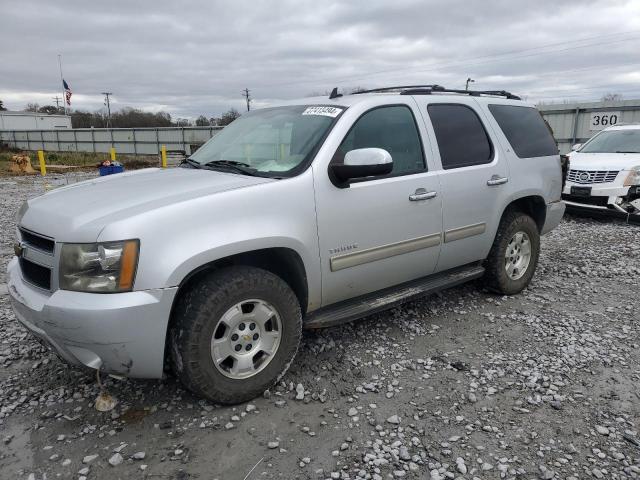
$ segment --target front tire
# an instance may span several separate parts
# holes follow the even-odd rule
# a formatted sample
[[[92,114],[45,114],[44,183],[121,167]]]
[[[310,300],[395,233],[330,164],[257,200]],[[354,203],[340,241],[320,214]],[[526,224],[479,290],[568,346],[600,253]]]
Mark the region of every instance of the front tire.
[[[226,404],[237,404],[254,398],[269,388],[283,376],[294,358],[300,342],[302,325],[301,310],[297,298],[287,283],[277,276],[267,271],[252,267],[241,266],[227,268],[211,273],[190,288],[179,300],[175,310],[175,325],[171,333],[171,352],[174,371],[188,389],[217,403]]]
[[[535,272],[539,256],[540,246],[540,236],[536,222],[527,214],[514,210],[510,210],[503,215],[493,245],[485,263],[486,272],[485,279],[488,287],[497,293],[511,295],[518,293],[528,286]]]

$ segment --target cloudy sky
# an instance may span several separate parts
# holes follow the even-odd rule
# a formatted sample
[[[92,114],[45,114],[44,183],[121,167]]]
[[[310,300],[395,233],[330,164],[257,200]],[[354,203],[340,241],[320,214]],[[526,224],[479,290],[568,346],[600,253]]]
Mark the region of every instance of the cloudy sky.
[[[60,87],[57,54],[62,54],[64,75],[73,90],[72,108],[94,110],[103,107],[102,91],[113,92],[113,108],[131,106],[153,111],[164,110],[177,117],[214,116],[232,107],[243,109],[242,89],[249,88],[256,107],[337,87],[372,87],[397,84],[435,83],[462,89],[468,76],[475,80],[474,89],[507,89],[536,102],[598,100],[607,92],[619,93],[626,99],[640,98],[640,0],[481,0],[414,1],[410,0],[322,1],[317,0],[164,2],[111,0],[107,2],[22,0],[3,3],[0,16],[0,97],[9,109],[20,110],[28,103],[51,104]]]

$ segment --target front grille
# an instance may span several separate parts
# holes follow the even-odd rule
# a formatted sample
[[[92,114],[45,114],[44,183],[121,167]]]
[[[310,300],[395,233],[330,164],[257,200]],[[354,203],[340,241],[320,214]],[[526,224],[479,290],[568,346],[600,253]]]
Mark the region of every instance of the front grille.
[[[34,233],[24,229],[20,227],[20,233],[22,241],[26,244],[40,250],[48,253],[53,254],[55,244],[54,240],[45,237]]]
[[[608,206],[608,197],[604,196],[589,196],[589,197],[573,195],[563,194],[561,199],[573,202],[582,204],[606,207]]]
[[[51,288],[51,269],[32,262],[24,258],[20,258],[19,262],[23,277],[25,280],[33,285],[43,289],[50,290]]]
[[[602,170],[604,171],[586,170],[578,170],[570,169],[567,178],[570,182],[581,184],[608,183],[613,182],[616,178],[619,172],[620,171],[610,171]]]

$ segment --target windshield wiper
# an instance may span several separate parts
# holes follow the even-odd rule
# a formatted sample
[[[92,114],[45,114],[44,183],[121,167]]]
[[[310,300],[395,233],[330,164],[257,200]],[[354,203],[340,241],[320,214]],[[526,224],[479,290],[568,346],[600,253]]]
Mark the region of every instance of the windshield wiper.
[[[254,176],[261,176],[257,170],[249,165],[241,162],[229,160],[214,160],[201,164],[201,168],[207,168],[214,169],[218,167],[222,169],[230,170],[244,174]]]
[[[640,151],[617,151],[614,153],[640,153]]]
[[[180,165],[187,164],[191,166],[192,168],[196,168],[198,169],[202,168],[202,165],[198,162],[190,158],[185,158],[180,164]]]

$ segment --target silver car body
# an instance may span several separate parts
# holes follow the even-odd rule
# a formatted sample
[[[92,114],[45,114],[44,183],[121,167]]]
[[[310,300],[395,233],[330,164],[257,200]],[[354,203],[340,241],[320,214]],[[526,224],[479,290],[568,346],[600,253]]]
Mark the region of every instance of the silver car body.
[[[563,214],[559,156],[518,159],[490,112],[488,104],[526,105],[522,102],[500,98],[453,95],[416,96],[388,94],[364,94],[333,99],[309,98],[290,103],[302,105],[339,105],[346,108],[319,149],[310,167],[295,177],[276,180],[231,173],[186,169],[146,169],[92,180],[58,189],[31,200],[19,219],[19,236],[25,257],[51,269],[52,285],[47,291],[26,283],[17,257],[8,266],[8,287],[17,319],[71,363],[135,377],[155,378],[162,376],[167,330],[175,297],[189,275],[211,262],[246,252],[276,248],[294,252],[303,264],[307,288],[306,315],[328,305],[487,258],[502,214],[510,203],[526,197],[534,198],[540,208],[536,216],[542,234],[558,225]],[[426,156],[427,172],[353,183],[349,188],[336,188],[327,175],[329,161],[354,122],[365,112],[380,105],[407,105],[415,116]],[[61,243],[116,241],[132,238],[140,239],[140,253],[133,292],[109,294],[83,293],[59,289],[57,282]],[[465,104],[478,113],[493,143],[495,154],[492,163],[443,171],[436,140],[426,107],[437,102]],[[22,231],[55,241],[53,252],[41,252],[26,240]],[[409,201],[409,196],[423,189],[431,195],[427,201]]]

